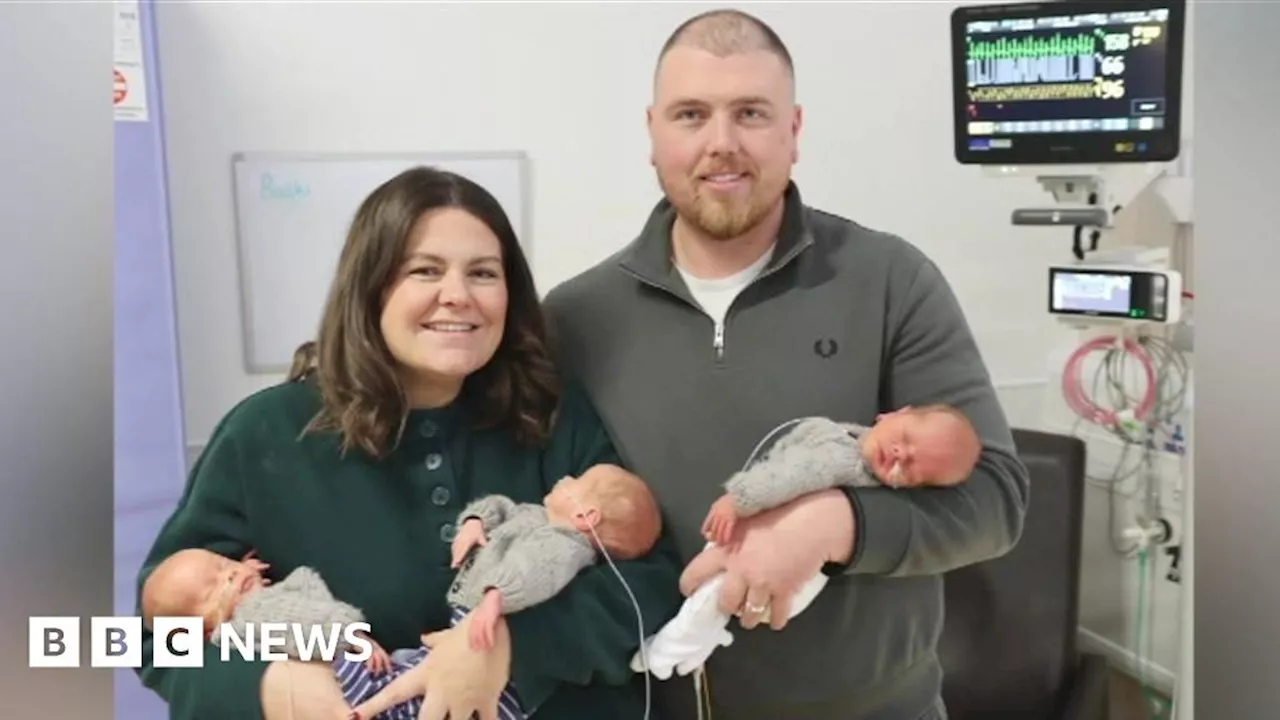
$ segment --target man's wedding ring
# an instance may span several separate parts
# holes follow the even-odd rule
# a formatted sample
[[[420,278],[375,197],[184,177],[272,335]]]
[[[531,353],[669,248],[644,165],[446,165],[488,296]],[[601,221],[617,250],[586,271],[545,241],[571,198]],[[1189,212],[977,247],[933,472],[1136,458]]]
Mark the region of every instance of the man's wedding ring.
[[[754,605],[750,603],[744,603],[744,610],[749,613],[758,615],[764,613],[768,609],[767,605],[761,606]]]

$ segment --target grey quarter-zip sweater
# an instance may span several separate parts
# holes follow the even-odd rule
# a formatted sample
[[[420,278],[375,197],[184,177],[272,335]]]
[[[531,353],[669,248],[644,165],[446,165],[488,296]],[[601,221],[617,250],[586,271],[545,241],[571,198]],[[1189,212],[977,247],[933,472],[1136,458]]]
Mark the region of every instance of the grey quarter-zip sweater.
[[[714,717],[735,720],[914,720],[943,717],[940,666],[936,648],[944,618],[942,573],[1001,555],[1021,536],[1029,489],[1028,472],[1016,456],[1010,429],[960,305],[938,267],[906,240],[804,205],[794,182],[786,192],[784,220],[773,255],[763,272],[736,297],[721,329],[702,311],[669,258],[674,209],[665,199],[657,204],[639,236],[613,256],[551,290],[544,301],[559,358],[586,386],[625,462],[656,489],[684,563],[704,547],[700,524],[728,478],[742,469],[757,444],[779,425],[797,417],[820,415],[841,422],[869,425],[878,413],[907,405],[950,403],[966,413],[984,440],[984,453],[970,480],[956,487],[898,490],[882,487],[845,487],[857,527],[852,561],[823,570],[833,578],[813,604],[779,633],[765,628],[737,632],[734,644],[716,652],[705,667]],[[656,682],[656,718],[690,720],[699,716],[690,678]]]

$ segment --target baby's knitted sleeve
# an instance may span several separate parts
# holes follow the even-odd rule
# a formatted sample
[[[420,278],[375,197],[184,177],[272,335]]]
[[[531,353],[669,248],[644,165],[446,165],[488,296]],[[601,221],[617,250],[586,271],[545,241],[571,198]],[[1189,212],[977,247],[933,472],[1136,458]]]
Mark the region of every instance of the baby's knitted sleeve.
[[[261,650],[263,646],[263,624],[286,624],[283,632],[273,631],[272,639],[283,638],[283,645],[276,641],[270,649],[284,651],[290,658],[305,660],[319,659],[320,648],[344,642],[343,627],[364,620],[363,612],[351,605],[335,599],[324,582],[314,570],[303,567],[296,570],[278,585],[263,588],[243,600],[228,625],[235,630],[236,638],[228,638],[217,631],[211,640],[217,644],[232,643],[232,652],[250,641]]]
[[[490,577],[484,579],[486,588],[495,588],[501,593],[503,614],[513,613],[541,603],[553,597],[566,587],[578,573],[594,563],[596,554],[589,540],[574,530],[550,525],[546,525],[526,533],[513,542],[499,563],[494,566]]]
[[[846,428],[831,420],[823,418],[810,418],[800,422],[768,451],[764,457],[744,470],[734,474],[726,483],[726,491],[733,496],[738,515],[747,517],[779,506],[810,493],[842,486],[868,486],[878,484],[867,470],[858,441]]]
[[[467,505],[459,515],[458,522],[459,527],[471,518],[479,518],[486,531],[490,531],[510,518],[516,508],[516,503],[507,497],[500,495],[490,495],[478,499]]]

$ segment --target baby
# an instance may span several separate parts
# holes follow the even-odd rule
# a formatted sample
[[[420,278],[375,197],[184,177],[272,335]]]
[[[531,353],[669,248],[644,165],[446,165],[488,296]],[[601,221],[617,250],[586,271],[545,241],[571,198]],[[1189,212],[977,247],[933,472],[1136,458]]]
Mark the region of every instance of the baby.
[[[728,545],[734,541],[739,519],[749,517],[814,492],[842,486],[865,487],[883,484],[893,488],[946,487],[965,482],[977,464],[982,450],[981,438],[963,413],[948,405],[932,405],[918,408],[908,407],[879,415],[871,428],[816,417],[799,420],[757,459],[725,482],[726,493],[713,504],[701,530],[711,545]],[[685,675],[700,666],[716,648],[733,642],[726,628],[730,617],[717,607],[724,579],[723,573],[697,588],[670,622],[648,640],[632,660],[632,669],[666,679],[673,670]],[[825,586],[826,576],[819,574],[803,585],[791,602],[790,616],[799,615]],[[767,610],[761,622],[768,622]]]
[[[719,545],[729,545],[737,525],[736,521],[782,505],[800,496],[840,486],[872,486],[881,484],[897,488],[956,485],[967,479],[977,462],[982,449],[978,435],[966,417],[952,406],[934,405],[917,408],[909,407],[879,415],[871,428],[813,417],[798,421],[788,433],[779,439],[760,461],[735,474],[725,485],[726,493],[713,504],[703,526],[704,537]]]
[[[274,585],[262,574],[270,567],[250,553],[238,562],[205,549],[193,548],[177,552],[159,564],[144,585],[141,598],[144,621],[149,624],[157,616],[196,616],[204,618],[205,638],[217,645],[222,644],[221,627],[226,624],[234,628],[241,639],[248,639],[247,625],[276,622],[293,623],[316,628],[326,638],[334,624],[345,626],[365,620],[360,610],[333,597],[324,581],[314,569],[298,567],[281,582]],[[373,649],[367,664],[371,671],[378,672],[389,667],[391,658],[367,633],[357,632]],[[282,652],[295,659],[303,659],[294,632],[286,632]],[[344,642],[338,649],[342,651],[359,651],[354,645]],[[303,638],[311,638],[312,629],[304,629]]]
[[[599,464],[577,478],[567,477],[557,483],[541,504],[517,503],[497,494],[474,501],[459,515],[459,531],[453,543],[453,567],[461,567],[448,593],[455,623],[471,611],[469,642],[475,650],[491,649],[498,619],[545,601],[559,593],[581,571],[597,561],[597,542],[611,558],[626,560],[644,556],[658,540],[662,523],[658,503],[647,485],[635,475],[615,465]],[[426,680],[423,672],[407,669],[373,696],[357,706],[349,717],[370,720],[386,710],[425,696]],[[499,704],[501,720],[526,718],[512,687],[502,693]],[[425,657],[426,647],[414,651]]]

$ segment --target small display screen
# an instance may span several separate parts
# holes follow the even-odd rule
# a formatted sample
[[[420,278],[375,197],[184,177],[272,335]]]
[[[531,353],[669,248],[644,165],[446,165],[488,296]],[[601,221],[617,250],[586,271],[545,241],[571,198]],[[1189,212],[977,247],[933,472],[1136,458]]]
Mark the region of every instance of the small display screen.
[[[1133,277],[1129,275],[1059,272],[1054,275],[1052,289],[1052,310],[1060,312],[1093,313],[1109,315],[1129,315],[1132,307],[1133,291]]]

